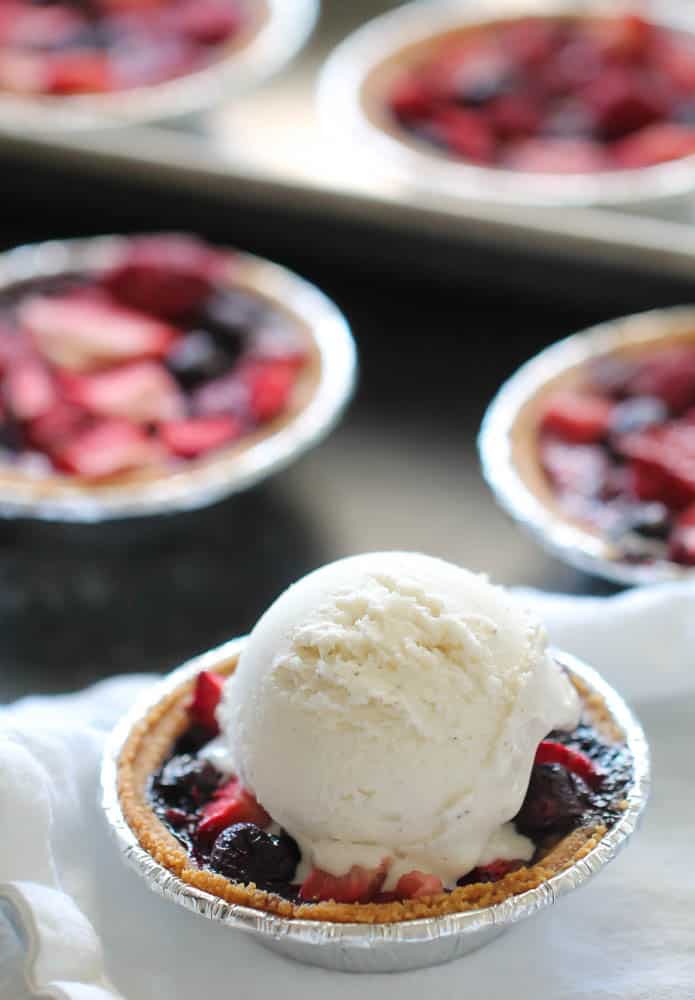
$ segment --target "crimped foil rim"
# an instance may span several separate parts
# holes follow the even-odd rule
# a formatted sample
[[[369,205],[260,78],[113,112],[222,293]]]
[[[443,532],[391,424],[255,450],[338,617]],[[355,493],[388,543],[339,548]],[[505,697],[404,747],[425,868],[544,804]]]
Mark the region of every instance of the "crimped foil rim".
[[[416,185],[428,193],[479,201],[534,206],[560,206],[621,205],[638,207],[645,202],[658,202],[683,196],[695,188],[695,155],[643,168],[592,174],[534,174],[449,161],[389,134],[370,119],[363,108],[362,91],[366,78],[394,52],[450,29],[524,15],[595,15],[620,13],[612,0],[468,0],[464,5],[457,0],[415,0],[366,22],[338,45],[327,60],[320,75],[317,95],[321,119],[327,131],[366,155],[406,183]],[[690,32],[695,31],[695,20],[690,12],[672,0],[649,3],[648,18]]]
[[[568,370],[624,346],[650,340],[660,331],[666,336],[686,335],[695,329],[695,305],[652,310],[605,322],[574,334],[547,347],[521,366],[501,387],[486,410],[478,438],[478,446],[483,474],[498,503],[547,550],[577,568],[620,584],[640,585],[679,580],[693,576],[693,570],[666,559],[646,564],[633,564],[621,558],[618,549],[595,534],[564,518],[547,506],[524,482],[513,459],[511,434],[520,411],[549,381]]]
[[[12,481],[0,479],[0,517],[19,517],[72,522],[93,523],[105,520],[177,512],[198,508],[251,486],[291,463],[294,459],[324,438],[337,424],[352,395],[357,377],[356,349],[348,324],[336,305],[316,287],[287,268],[233,248],[230,252],[240,268],[247,270],[251,288],[294,315],[307,326],[320,359],[318,383],[309,402],[277,430],[238,450],[237,444],[148,481],[126,481],[97,489],[70,481],[13,473]],[[110,262],[128,237],[108,235],[88,238],[23,245],[0,254],[0,290],[19,282],[66,272],[96,270]]]
[[[224,644],[185,663],[146,693],[118,724],[105,745],[101,774],[102,805],[110,828],[127,863],[138,872],[153,891],[208,918],[254,934],[267,944],[281,940],[318,949],[330,945],[349,950],[369,949],[386,957],[392,945],[410,942],[435,946],[445,939],[479,935],[484,931],[500,930],[531,915],[587,881],[616,856],[636,828],[647,801],[650,782],[649,750],[642,727],[619,694],[592,668],[563,651],[551,650],[555,659],[601,697],[620,730],[633,757],[633,780],[626,798],[628,807],[618,821],[586,856],[538,887],[481,910],[395,923],[379,924],[342,923],[281,917],[227,901],[188,885],[157,862],[141,846],[122,813],[118,792],[118,758],[131,731],[161,699],[202,670],[211,670],[238,655],[247,637],[243,637]],[[345,964],[335,961],[336,969]],[[425,958],[419,965],[430,964]]]
[[[53,96],[47,95],[27,96],[0,93],[0,128],[19,134],[38,130],[49,133],[124,126],[186,115],[203,109],[258,84],[277,71],[301,49],[314,28],[320,9],[320,0],[263,0],[267,12],[264,22],[247,43],[225,55],[198,71],[156,84],[103,94]]]

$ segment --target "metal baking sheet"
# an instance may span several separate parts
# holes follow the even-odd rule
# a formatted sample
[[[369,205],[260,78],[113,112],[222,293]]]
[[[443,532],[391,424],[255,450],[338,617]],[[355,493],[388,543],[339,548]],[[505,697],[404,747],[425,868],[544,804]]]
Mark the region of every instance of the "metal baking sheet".
[[[557,254],[678,279],[695,279],[695,201],[679,205],[676,213],[652,215],[603,209],[546,209],[485,204],[413,192],[406,183],[376,173],[369,161],[347,159],[320,127],[315,108],[314,94],[317,72],[334,45],[367,19],[400,5],[392,0],[326,0],[313,38],[298,58],[275,78],[258,89],[176,125],[137,126],[91,132],[40,134],[2,133],[0,153],[45,163],[50,153],[51,161],[115,175],[145,178],[160,185],[181,188],[268,205],[286,205],[334,219],[355,220],[412,236],[441,235],[453,243],[503,246],[506,252]]]

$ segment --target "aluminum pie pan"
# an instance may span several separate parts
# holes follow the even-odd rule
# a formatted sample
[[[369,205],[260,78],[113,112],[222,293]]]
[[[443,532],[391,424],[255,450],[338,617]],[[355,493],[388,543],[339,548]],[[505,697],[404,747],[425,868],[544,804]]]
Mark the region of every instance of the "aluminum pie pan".
[[[578,569],[622,585],[644,585],[692,578],[695,570],[662,558],[649,562],[630,562],[616,544],[563,515],[539,497],[521,473],[515,456],[514,433],[521,414],[551,382],[596,359],[614,352],[650,344],[658,345],[662,340],[695,339],[695,306],[678,306],[636,314],[602,323],[553,344],[529,360],[503,384],[486,411],[478,438],[478,445],[483,475],[500,505],[549,552]]]
[[[353,393],[357,375],[357,351],[348,324],[334,303],[312,284],[287,269],[262,258],[232,248],[233,267],[229,287],[242,287],[264,298],[304,329],[312,341],[318,373],[309,402],[273,430],[216,452],[209,457],[183,464],[150,480],[128,479],[97,487],[62,476],[24,474],[10,464],[0,465],[0,517],[91,523],[112,519],[166,514],[195,509],[241,491],[285,467],[305,451],[319,443],[337,424]],[[25,245],[0,254],[0,291],[22,282],[74,272],[98,271],[110,265],[129,238],[115,235]]]
[[[325,64],[319,80],[317,97],[321,120],[327,132],[401,182],[430,196],[529,206],[610,206],[661,212],[671,203],[679,204],[695,187],[695,155],[649,167],[592,174],[543,174],[480,166],[457,160],[408,137],[408,133],[391,122],[381,99],[393,72],[393,65],[408,48],[425,46],[451,31],[526,16],[615,16],[622,9],[634,10],[634,4],[603,0],[468,0],[464,5],[456,0],[416,0],[369,21],[338,45]],[[684,31],[695,31],[695,19],[686,5],[667,0],[646,0],[642,6],[650,20]]]
[[[320,0],[251,0],[257,18],[248,37],[230,41],[226,52],[202,69],[160,83],[107,93],[56,96],[50,95],[17,95],[0,91],[0,128],[20,134],[33,131],[52,133],[88,129],[101,129],[185,116],[214,105],[259,84],[290,61],[303,46],[314,28],[320,9]]]
[[[246,638],[239,638],[226,643],[185,663],[146,693],[114,729],[105,746],[101,774],[102,803],[108,824],[125,861],[140,875],[151,890],[192,911],[225,926],[252,934],[261,945],[299,961],[343,972],[398,972],[440,964],[460,957],[483,946],[512,925],[546,907],[570,891],[583,885],[615,857],[635,830],[647,802],[650,780],[649,750],[643,729],[621,697],[595,670],[566,653],[553,649],[554,659],[602,699],[618,729],[624,734],[626,745],[633,758],[633,780],[626,797],[627,807],[619,820],[586,856],[538,887],[482,910],[389,924],[351,924],[285,918],[226,901],[188,885],[157,862],[140,845],[123,814],[118,797],[118,759],[131,731],[160,700],[202,670],[214,670],[239,655]]]

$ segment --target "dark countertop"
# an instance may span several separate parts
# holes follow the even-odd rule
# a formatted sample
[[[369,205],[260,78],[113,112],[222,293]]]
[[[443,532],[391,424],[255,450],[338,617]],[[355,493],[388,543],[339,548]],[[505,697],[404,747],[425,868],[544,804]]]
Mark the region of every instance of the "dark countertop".
[[[23,214],[28,202],[9,198],[3,242],[116,229],[194,227],[221,241],[237,242],[283,260],[320,284],[346,312],[358,341],[362,370],[359,392],[342,426],[320,447],[261,487],[202,511],[158,519],[86,527],[13,522],[0,524],[0,701],[27,693],[71,690],[118,671],[165,671],[192,654],[249,629],[260,612],[289,582],[318,565],[347,554],[381,548],[419,549],[490,573],[495,580],[573,592],[606,592],[609,588],[548,558],[495,507],[479,472],[474,438],[485,406],[504,377],[541,346],[576,329],[644,302],[645,289],[634,283],[608,288],[602,305],[594,282],[585,301],[580,291],[566,301],[544,293],[542,272],[524,293],[503,282],[437,283],[420,281],[415,245],[409,265],[372,262],[344,249],[338,232],[333,260],[313,251],[305,233],[296,228],[296,254],[286,252],[287,237],[276,243],[272,227],[258,229],[258,218],[222,216],[209,205],[182,205],[130,190],[116,199],[93,183],[85,200],[77,181],[62,190],[59,200],[44,177],[36,184],[7,170],[6,189],[31,189],[32,216]],[[654,301],[670,302],[684,297],[682,289],[655,288]]]

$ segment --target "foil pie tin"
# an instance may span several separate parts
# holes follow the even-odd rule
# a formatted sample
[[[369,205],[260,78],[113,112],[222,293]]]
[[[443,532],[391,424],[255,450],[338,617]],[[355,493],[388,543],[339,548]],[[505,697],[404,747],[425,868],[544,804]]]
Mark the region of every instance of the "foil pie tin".
[[[348,324],[336,306],[319,289],[287,269],[258,257],[232,249],[233,264],[230,270],[230,287],[240,287],[260,296],[304,330],[311,341],[317,375],[308,400],[267,432],[263,431],[203,458],[174,466],[153,477],[124,476],[96,486],[65,476],[23,469],[8,462],[0,464],[0,516],[89,523],[112,519],[178,512],[198,508],[251,486],[284,467],[321,440],[336,426],[353,392],[357,374],[356,350]],[[20,283],[77,272],[88,273],[108,268],[124,245],[126,237],[104,236],[21,246],[0,255],[0,292]]]
[[[259,84],[279,70],[296,55],[311,34],[320,10],[320,0],[250,0],[252,19],[249,29],[224,47],[224,53],[204,68],[160,83],[107,93],[71,95],[18,95],[0,91],[0,128],[21,134],[26,132],[59,133],[88,129],[95,130],[187,116],[228,99]]]
[[[600,358],[614,353],[687,338],[695,344],[695,305],[654,310],[610,321],[575,334],[548,347],[532,358],[504,383],[486,411],[479,435],[478,445],[483,474],[500,505],[549,552],[578,569],[620,584],[644,585],[693,577],[692,569],[659,557],[647,562],[631,560],[619,544],[570,519],[540,497],[521,472],[515,447],[515,431],[522,415],[549,384]]]
[[[117,782],[118,758],[131,731],[161,699],[202,670],[214,670],[239,655],[244,639],[233,640],[185,663],[148,692],[115,728],[105,747],[101,776],[103,809],[122,856],[154,892],[202,916],[236,930],[252,934],[258,942],[272,950],[305,963],[339,971],[371,973],[404,971],[445,963],[478,949],[519,921],[536,913],[572,890],[582,886],[616,856],[635,830],[649,793],[649,751],[642,728],[621,697],[593,669],[564,652],[552,651],[557,661],[602,699],[634,759],[633,781],[626,795],[627,807],[619,820],[586,856],[535,889],[510,898],[500,904],[475,911],[398,923],[368,925],[289,919],[225,901],[184,883],[144,851],[125,819],[119,801]]]
[[[458,160],[415,139],[392,121],[383,99],[398,69],[416,62],[433,44],[450,33],[494,22],[531,16],[615,16],[623,10],[634,10],[635,5],[614,0],[467,0],[466,4],[452,0],[416,0],[377,17],[355,31],[336,47],[324,66],[318,86],[318,105],[326,131],[346,146],[346,154],[356,151],[398,182],[415,187],[428,197],[455,198],[520,206],[616,206],[638,211],[652,210],[659,214],[673,210],[695,186],[695,156],[647,167],[590,174],[553,174],[524,172],[476,165]],[[695,20],[687,5],[667,0],[644,0],[639,9],[653,21],[691,32],[695,29]]]

